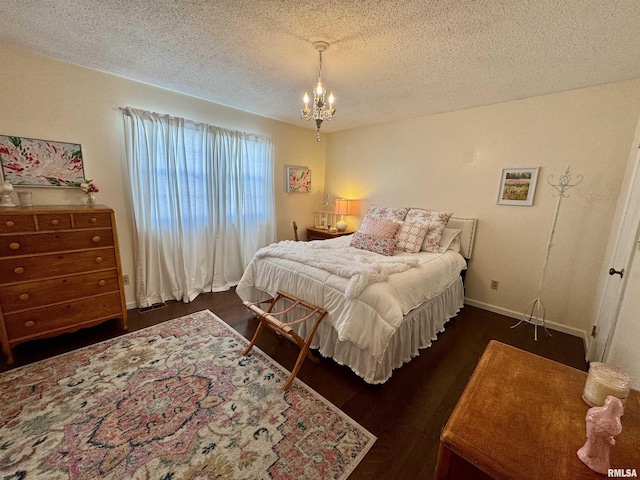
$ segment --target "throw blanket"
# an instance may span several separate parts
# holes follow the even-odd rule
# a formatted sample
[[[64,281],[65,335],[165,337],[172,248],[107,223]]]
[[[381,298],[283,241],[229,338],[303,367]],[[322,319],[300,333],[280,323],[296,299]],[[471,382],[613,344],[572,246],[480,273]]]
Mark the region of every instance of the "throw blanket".
[[[386,281],[390,274],[402,272],[418,265],[419,259],[405,256],[397,257],[392,256],[388,257],[375,253],[354,248],[334,247],[328,242],[306,242],[282,241],[263,248],[256,253],[256,257],[260,258],[273,257],[290,260],[313,266],[349,280],[344,294],[349,298],[356,298],[368,284]]]

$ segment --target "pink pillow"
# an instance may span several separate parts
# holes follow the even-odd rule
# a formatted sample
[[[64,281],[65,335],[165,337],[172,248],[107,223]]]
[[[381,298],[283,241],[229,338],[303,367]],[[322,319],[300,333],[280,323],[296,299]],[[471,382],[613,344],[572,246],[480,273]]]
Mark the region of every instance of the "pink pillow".
[[[412,253],[416,253],[420,251],[428,229],[427,225],[420,223],[402,222],[402,225],[397,235],[398,239],[398,243],[397,248],[406,252]]]
[[[350,245],[356,248],[369,251],[387,256],[392,256],[395,248],[398,242],[397,238],[383,238],[365,234],[358,231],[352,235],[352,237]]]
[[[381,218],[376,218],[370,215],[366,215],[359,230],[361,233],[383,238],[394,238],[400,227],[400,223],[394,222],[390,220],[386,220]]]

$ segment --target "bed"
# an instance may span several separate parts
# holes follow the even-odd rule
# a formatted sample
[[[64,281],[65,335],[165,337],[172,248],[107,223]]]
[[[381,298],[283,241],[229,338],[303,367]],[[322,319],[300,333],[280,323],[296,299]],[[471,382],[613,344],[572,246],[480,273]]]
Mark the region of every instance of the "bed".
[[[373,205],[364,220],[361,229],[353,235],[322,241],[304,242],[282,241],[259,250],[248,266],[235,290],[243,301],[258,302],[274,297],[279,290],[326,309],[327,314],[314,336],[311,348],[349,368],[368,383],[379,384],[387,381],[395,370],[419,354],[419,350],[430,346],[450,318],[456,315],[464,302],[463,275],[472,252],[477,220],[472,218],[459,218],[447,214],[444,226],[429,251],[406,251],[395,248],[391,254],[385,255],[367,247],[359,248],[356,240],[369,236],[362,231],[371,213],[381,213]],[[406,227],[403,222],[413,209],[402,209],[387,218]],[[305,338],[311,325],[303,322],[293,327],[301,337]],[[301,314],[294,310],[290,314],[290,321]],[[382,215],[374,219],[381,222]],[[417,240],[423,246],[428,243]]]

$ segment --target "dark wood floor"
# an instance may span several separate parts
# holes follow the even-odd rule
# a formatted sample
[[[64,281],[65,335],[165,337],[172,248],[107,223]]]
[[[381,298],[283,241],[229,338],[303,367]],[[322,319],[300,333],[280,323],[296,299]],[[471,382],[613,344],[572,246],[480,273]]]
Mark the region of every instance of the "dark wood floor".
[[[421,355],[395,372],[385,385],[369,386],[348,369],[326,358],[316,365],[306,361],[299,374],[299,378],[379,438],[372,449],[353,473],[349,479],[433,479],[436,463],[439,435],[454,407],[488,342],[495,339],[582,370],[587,370],[582,339],[552,330],[553,338],[539,332],[539,341],[533,340],[533,326],[526,325],[511,330],[513,319],[466,305],[447,327],[432,347],[422,351]],[[250,339],[257,324],[232,289],[228,292],[204,294],[191,303],[168,302],[166,307],[141,313],[136,310],[129,310],[129,330],[135,330],[207,308]],[[54,338],[35,341],[15,347],[16,367],[122,334],[116,322],[108,322],[99,326]],[[257,343],[259,347],[289,370],[293,367],[298,351],[294,344],[265,332]],[[0,372],[9,369],[2,361]]]

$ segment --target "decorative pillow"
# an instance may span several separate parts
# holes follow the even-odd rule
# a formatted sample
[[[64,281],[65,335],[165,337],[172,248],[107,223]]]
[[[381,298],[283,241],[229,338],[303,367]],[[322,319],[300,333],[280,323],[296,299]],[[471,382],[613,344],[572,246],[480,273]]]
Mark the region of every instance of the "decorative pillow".
[[[402,225],[397,235],[398,241],[397,248],[410,253],[416,253],[420,251],[425,237],[427,233],[427,225],[419,222],[414,223],[408,222],[402,222]]]
[[[370,215],[366,215],[359,230],[359,232],[369,235],[385,238],[393,238],[396,236],[401,224],[393,221],[375,217]]]
[[[453,243],[456,238],[458,239],[458,248],[460,248],[459,237],[462,231],[461,229],[455,229],[445,228],[440,241],[439,252],[443,253],[450,249]]]
[[[460,234],[453,239],[453,240],[450,245],[448,250],[450,250],[457,253],[461,253],[461,241]]]
[[[407,208],[397,208],[385,207],[372,204],[366,214],[368,214],[378,218],[383,218],[388,220],[392,220],[403,221],[407,212]]]
[[[362,233],[358,231],[352,235],[352,237],[350,245],[356,248],[366,250],[391,257],[398,242],[397,238],[382,238]]]
[[[427,225],[428,230],[423,243],[421,250],[435,253],[439,252],[440,242],[442,234],[452,213],[413,208],[406,213],[405,221],[410,222],[419,222]]]

